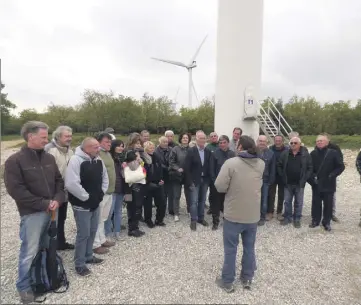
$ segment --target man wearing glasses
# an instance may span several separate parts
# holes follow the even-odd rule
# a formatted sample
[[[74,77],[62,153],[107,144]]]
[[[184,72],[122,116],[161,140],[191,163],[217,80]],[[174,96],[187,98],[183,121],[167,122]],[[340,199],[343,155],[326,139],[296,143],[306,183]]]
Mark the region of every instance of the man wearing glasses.
[[[285,186],[284,195],[284,204],[285,208],[284,217],[281,221],[281,225],[287,225],[293,222],[295,228],[301,228],[301,221],[304,198],[304,191],[305,185],[312,173],[312,161],[310,156],[306,149],[301,144],[301,139],[298,137],[293,137],[290,141],[290,150],[282,152],[277,164],[277,171],[279,176],[282,177]],[[295,198],[294,205],[294,214],[292,204],[293,198]]]
[[[219,142],[218,138],[218,134],[215,132],[211,132],[209,138],[210,138],[210,142],[209,143],[206,147],[213,153],[218,147],[218,142]]]

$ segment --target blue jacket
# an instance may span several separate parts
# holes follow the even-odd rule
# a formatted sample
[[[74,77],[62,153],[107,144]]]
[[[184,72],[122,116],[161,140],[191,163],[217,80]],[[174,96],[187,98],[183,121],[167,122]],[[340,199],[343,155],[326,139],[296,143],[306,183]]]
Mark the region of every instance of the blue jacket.
[[[275,182],[276,174],[276,160],[275,155],[271,149],[267,148],[264,151],[259,153],[259,158],[261,158],[265,163],[265,167],[263,175],[263,183],[266,183],[270,185],[274,183]]]

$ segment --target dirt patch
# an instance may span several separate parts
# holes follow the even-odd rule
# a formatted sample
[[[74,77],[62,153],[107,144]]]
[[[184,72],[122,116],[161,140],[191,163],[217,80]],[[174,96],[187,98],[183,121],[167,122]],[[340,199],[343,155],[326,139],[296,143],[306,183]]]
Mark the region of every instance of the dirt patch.
[[[15,152],[19,150],[19,148],[17,146],[24,142],[24,140],[19,139],[21,140],[3,141],[1,143],[1,165],[3,165],[7,158]]]

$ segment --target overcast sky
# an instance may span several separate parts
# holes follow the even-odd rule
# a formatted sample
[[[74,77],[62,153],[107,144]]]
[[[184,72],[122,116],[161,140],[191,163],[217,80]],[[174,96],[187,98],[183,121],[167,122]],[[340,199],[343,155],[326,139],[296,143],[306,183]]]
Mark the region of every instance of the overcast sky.
[[[105,91],[112,90],[117,93],[140,98],[145,91],[154,96],[166,95],[173,99],[180,87],[177,103],[187,105],[187,74],[185,69],[150,60],[151,56],[188,62],[207,33],[208,37],[197,59],[198,66],[194,71],[194,81],[199,97],[212,96],[215,90],[216,56],[217,0],[78,0],[74,1],[0,0],[0,56],[2,60],[2,78],[10,99],[18,105],[18,110],[33,107],[41,111],[50,103],[74,105],[81,101],[82,92],[87,88]],[[324,102],[340,99],[361,99],[361,0],[265,0],[263,50],[263,95],[287,98],[293,94],[314,96]]]

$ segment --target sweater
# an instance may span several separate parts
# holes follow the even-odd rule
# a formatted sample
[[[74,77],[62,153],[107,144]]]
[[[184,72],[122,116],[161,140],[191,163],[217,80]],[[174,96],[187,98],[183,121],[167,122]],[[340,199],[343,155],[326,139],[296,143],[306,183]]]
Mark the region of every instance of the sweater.
[[[108,189],[106,192],[106,194],[110,194],[114,193],[115,187],[116,177],[114,161],[110,153],[103,150],[100,150],[100,154],[99,152],[100,157],[103,161],[105,165],[107,171],[109,183]]]
[[[213,153],[218,147],[218,143],[209,143],[206,147]]]

